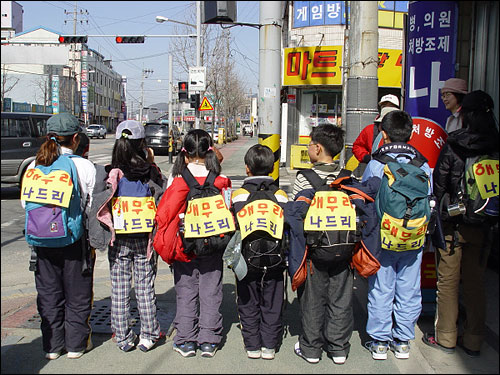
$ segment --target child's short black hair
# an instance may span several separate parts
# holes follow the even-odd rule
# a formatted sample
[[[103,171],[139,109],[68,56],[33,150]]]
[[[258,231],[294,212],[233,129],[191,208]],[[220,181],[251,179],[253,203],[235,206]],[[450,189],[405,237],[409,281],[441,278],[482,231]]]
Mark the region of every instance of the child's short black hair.
[[[404,142],[406,143],[410,140],[413,128],[413,123],[412,118],[406,111],[398,110],[387,113],[382,120],[381,125],[382,130],[386,132],[391,142]]]
[[[264,176],[268,175],[272,173],[274,168],[274,155],[271,149],[267,146],[259,144],[256,144],[250,148],[245,155],[244,160],[245,164],[249,169],[253,176]]]
[[[311,142],[321,145],[329,155],[329,156],[334,157],[341,152],[344,146],[344,130],[339,127],[332,124],[322,124],[318,126],[313,128],[310,134]]]

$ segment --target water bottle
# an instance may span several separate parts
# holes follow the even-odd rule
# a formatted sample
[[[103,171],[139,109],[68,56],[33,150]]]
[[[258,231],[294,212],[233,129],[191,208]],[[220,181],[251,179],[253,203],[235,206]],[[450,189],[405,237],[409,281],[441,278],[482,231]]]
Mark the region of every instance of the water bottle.
[[[179,232],[182,236],[183,235],[185,230],[184,221],[185,214],[184,213],[180,213],[179,216]]]

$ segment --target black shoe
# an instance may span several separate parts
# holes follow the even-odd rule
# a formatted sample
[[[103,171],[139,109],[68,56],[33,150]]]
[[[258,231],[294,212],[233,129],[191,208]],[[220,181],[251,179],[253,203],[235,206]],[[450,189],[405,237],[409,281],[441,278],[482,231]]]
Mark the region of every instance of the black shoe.
[[[455,351],[455,347],[451,348],[443,346],[436,342],[435,335],[434,333],[425,333],[423,337],[422,336],[422,341],[427,345],[434,348],[439,349],[444,352],[448,354],[453,354]]]
[[[476,358],[480,356],[480,351],[477,351],[471,350],[465,347],[463,343],[463,338],[461,337],[459,337],[458,341],[457,339],[457,344],[467,355],[471,357]]]
[[[213,357],[215,354],[218,348],[218,346],[217,344],[209,343],[204,343],[200,345],[201,355],[203,357]]]

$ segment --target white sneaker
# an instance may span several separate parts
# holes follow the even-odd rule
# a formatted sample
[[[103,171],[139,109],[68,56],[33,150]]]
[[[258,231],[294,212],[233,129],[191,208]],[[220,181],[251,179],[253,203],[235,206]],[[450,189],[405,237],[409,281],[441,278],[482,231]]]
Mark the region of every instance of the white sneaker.
[[[332,359],[335,364],[339,364],[340,365],[345,363],[346,361],[346,356],[333,356]]]
[[[310,358],[303,355],[300,348],[300,342],[297,342],[294,347],[294,350],[295,354],[307,361],[309,363],[314,364],[319,363],[320,359],[321,358]]]
[[[262,347],[261,350],[262,354],[261,355],[262,359],[264,359],[271,360],[275,358],[275,349]]]
[[[45,354],[45,358],[49,360],[54,360],[60,357],[61,353],[62,352],[53,352],[51,353],[47,353]]]
[[[247,353],[247,357],[252,359],[256,359],[261,358],[261,350],[256,350],[252,351],[248,350],[245,352]]]
[[[157,342],[156,340],[147,339],[141,338],[139,343],[137,346],[142,352],[146,352],[152,348],[154,347]]]
[[[83,354],[93,349],[93,344],[91,339],[87,345],[87,347],[84,351],[74,352],[69,351],[67,354],[67,358],[70,359],[77,359],[83,356]]]

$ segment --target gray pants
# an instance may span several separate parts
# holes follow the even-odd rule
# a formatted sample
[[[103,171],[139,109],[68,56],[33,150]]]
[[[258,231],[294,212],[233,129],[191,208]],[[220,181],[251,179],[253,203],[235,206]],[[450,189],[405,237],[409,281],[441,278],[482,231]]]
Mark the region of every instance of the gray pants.
[[[189,262],[174,262],[173,266],[177,308],[174,323],[177,332],[173,342],[177,345],[190,341],[200,344],[207,343],[219,344],[222,339],[222,315],[219,310],[223,299],[222,286],[222,254],[216,254],[204,257],[198,257]]]
[[[323,350],[332,356],[348,356],[350,348],[350,340],[353,329],[353,311],[352,307],[353,285],[353,273],[347,261],[340,262],[329,266],[316,265],[308,258],[307,263],[307,277],[305,283],[298,288],[298,297],[301,311],[302,333],[299,338],[301,351],[308,358],[320,358]]]

